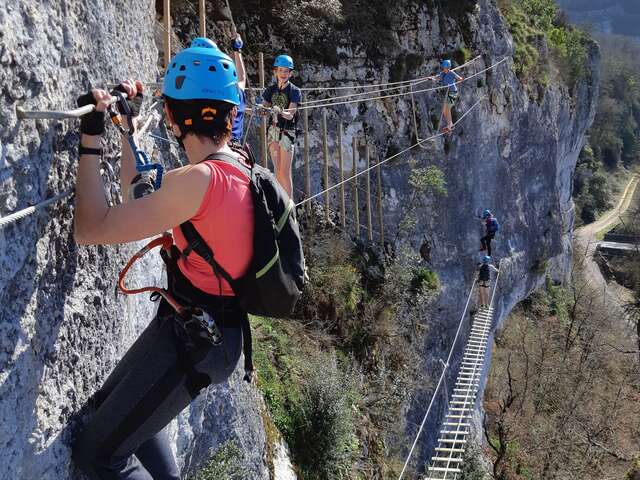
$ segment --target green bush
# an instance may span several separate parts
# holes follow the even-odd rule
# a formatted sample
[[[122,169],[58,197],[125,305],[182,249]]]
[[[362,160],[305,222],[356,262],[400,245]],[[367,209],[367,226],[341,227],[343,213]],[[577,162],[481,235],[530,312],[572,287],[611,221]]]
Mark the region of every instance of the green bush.
[[[349,375],[341,371],[336,360],[325,354],[310,359],[310,363],[302,384],[300,401],[295,407],[294,416],[296,420],[296,426],[293,444],[296,453],[295,458],[304,473],[304,479],[320,480],[344,477],[350,468],[358,446],[354,423],[352,406],[355,399],[355,386]]]
[[[217,449],[204,468],[189,478],[191,480],[245,479],[239,460],[241,455],[240,450],[233,441],[227,441]]]
[[[439,280],[437,274],[431,270],[422,267],[414,270],[411,282],[411,288],[414,293],[421,293],[425,291],[436,291],[439,287]]]
[[[588,55],[586,45],[589,39],[584,32],[568,25],[563,18],[555,0],[502,0],[498,3],[506,20],[515,43],[514,64],[516,72],[521,79],[536,82],[544,85],[547,79],[546,66],[547,59],[541,58],[541,48],[543,39],[547,43],[557,59],[556,63],[570,87],[587,74],[586,68]]]
[[[357,390],[351,375],[352,370],[348,359],[341,363],[333,356],[321,350],[313,342],[301,343],[305,335],[295,327],[282,321],[263,318],[251,318],[255,333],[254,352],[258,387],[263,393],[271,419],[290,447],[294,463],[303,471],[305,479],[325,479],[335,478],[350,468],[358,448],[352,405],[357,397]]]
[[[445,174],[437,167],[433,165],[425,168],[414,168],[411,172],[409,178],[409,185],[413,187],[418,192],[423,194],[432,193],[439,195],[446,195],[447,193]]]

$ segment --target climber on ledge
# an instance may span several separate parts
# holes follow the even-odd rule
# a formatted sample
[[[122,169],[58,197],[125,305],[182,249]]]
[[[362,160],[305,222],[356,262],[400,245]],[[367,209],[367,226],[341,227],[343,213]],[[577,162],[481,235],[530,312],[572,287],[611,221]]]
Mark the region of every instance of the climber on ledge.
[[[446,125],[442,130],[446,133],[450,133],[453,129],[452,110],[456,103],[457,102],[459,90],[457,84],[465,79],[452,70],[451,71],[452,64],[451,60],[442,60],[441,66],[443,71],[439,74],[439,78],[444,86],[447,86],[446,95],[442,110],[442,115],[445,119]]]
[[[170,293],[181,305],[197,305],[209,316],[206,324],[191,317],[178,316],[164,298],[160,302],[156,316],[127,352],[89,403],[96,410],[76,438],[73,449],[74,460],[94,479],[179,480],[179,471],[164,428],[208,385],[224,382],[234,371],[246,341],[247,314],[240,307],[232,287],[222,276],[214,278],[210,265],[197,255],[188,253],[187,246],[192,247],[181,225],[193,225],[215,252],[216,258],[235,280],[248,270],[253,253],[254,208],[248,175],[244,172],[245,158],[230,148],[231,128],[240,99],[234,62],[209,40],[198,38],[186,49],[174,56],[165,75],[163,89],[165,114],[171,130],[185,151],[190,164],[167,173],[161,189],[113,207],[107,205],[103,191],[100,170],[105,111],[111,94],[103,90],[94,90],[78,98],[79,106],[96,104],[96,111],[82,117],[79,167],[76,183],[75,238],[80,245],[118,244],[144,239],[172,229],[175,241],[171,253],[172,264],[166,258]],[[136,173],[133,155],[127,140],[122,137],[121,181],[125,193]],[[125,81],[120,86],[131,101],[141,101],[143,86],[140,81]],[[210,335],[213,330],[221,333],[217,344]]]
[[[479,303],[479,309],[489,309],[489,291],[491,280],[491,271],[498,272],[498,268],[492,265],[490,256],[484,256],[482,262],[477,265],[478,279]]]
[[[494,217],[490,210],[485,209],[482,214],[480,218],[482,223],[485,227],[487,233],[481,239],[480,251],[486,251],[488,256],[492,256],[492,252],[491,243],[499,229],[500,228],[498,220]]]
[[[301,100],[301,90],[290,82],[294,67],[293,59],[287,55],[278,55],[274,61],[273,70],[275,81],[263,92],[263,107],[273,107],[274,115],[268,130],[268,146],[271,158],[274,165],[275,175],[280,184],[293,199],[292,164],[296,135],[296,124],[298,119],[297,108]]]

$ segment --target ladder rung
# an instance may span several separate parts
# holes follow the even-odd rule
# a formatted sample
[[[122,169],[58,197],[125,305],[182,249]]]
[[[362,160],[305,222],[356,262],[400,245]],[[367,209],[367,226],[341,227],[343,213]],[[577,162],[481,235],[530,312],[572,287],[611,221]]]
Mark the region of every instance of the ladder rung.
[[[455,463],[459,463],[463,462],[463,458],[459,458],[451,457],[452,458],[446,457],[432,457],[431,461],[436,462],[444,462]]]
[[[473,417],[470,415],[460,415],[448,414],[444,417],[447,418],[451,418],[468,419]]]
[[[447,422],[443,422],[442,425],[445,426],[467,427],[469,427],[471,426],[471,424],[467,423],[461,423]]]
[[[482,366],[483,364],[483,362],[479,361],[462,361],[461,364],[462,365]]]
[[[468,400],[466,401],[462,401],[452,400],[448,403],[458,405],[469,405],[473,403],[474,402],[469,402]]]
[[[428,467],[428,469],[431,473],[431,471],[440,472],[461,473],[461,472],[463,471],[457,468],[448,468],[432,467]]]
[[[455,453],[464,453],[465,449],[455,448],[439,447],[437,447],[433,450],[438,451]]]
[[[464,408],[456,407],[450,407],[449,410],[449,412],[462,412],[472,410],[474,409],[471,407],[462,407]]]
[[[440,438],[438,441],[442,443],[466,443],[468,442],[464,439],[452,439]],[[439,434],[444,434],[467,435],[471,432],[467,431],[458,431],[444,430],[439,432],[441,433]]]

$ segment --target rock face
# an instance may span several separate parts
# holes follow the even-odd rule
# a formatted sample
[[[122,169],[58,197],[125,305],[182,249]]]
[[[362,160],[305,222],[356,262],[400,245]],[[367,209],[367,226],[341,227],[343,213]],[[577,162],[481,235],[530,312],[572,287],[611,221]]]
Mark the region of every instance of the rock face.
[[[443,288],[436,319],[443,328],[440,338],[425,338],[425,368],[436,378],[440,371],[438,359],[445,358],[472,281],[481,229],[475,216],[483,207],[493,209],[503,226],[494,248],[503,268],[497,299],[498,322],[543,279],[546,271],[561,279],[570,268],[572,227],[571,177],[584,135],[593,118],[597,86],[597,49],[590,52],[590,75],[571,91],[552,73],[548,88],[539,92],[522,85],[511,70],[512,41],[493,1],[460,2],[460,7],[434,1],[395,4],[393,15],[372,15],[378,2],[358,12],[327,3],[326,19],[308,41],[281,37],[269,2],[231,3],[237,25],[246,34],[249,71],[255,75],[255,53],[263,49],[268,62],[288,45],[300,45],[299,67],[302,86],[386,82],[435,74],[440,56],[462,57],[461,46],[481,58],[462,74],[467,77],[507,57],[500,66],[476,77],[462,86],[458,116],[480,101],[447,141],[440,137],[396,158],[381,170],[386,239],[419,248],[425,235],[430,239],[432,268],[438,272]],[[74,435],[75,415],[151,318],[155,307],[147,298],[115,296],[116,273],[138,246],[106,247],[76,247],[72,235],[73,200],[66,200],[0,230],[0,477],[7,478],[76,479],[69,455],[69,444]],[[4,215],[72,188],[76,165],[77,125],[72,122],[15,120],[15,103],[38,109],[72,107],[75,97],[90,84],[101,85],[136,76],[154,81],[158,76],[154,3],[98,2],[90,7],[78,0],[36,2],[9,0],[0,5],[0,37],[0,213]],[[169,427],[184,474],[195,470],[219,446],[231,439],[241,449],[243,469],[251,479],[269,478],[259,395],[242,381],[239,370],[228,383],[209,389]],[[336,149],[337,121],[345,123],[344,156],[350,166],[352,137],[363,136],[375,149],[372,162],[416,143],[410,97],[405,97],[334,107],[328,110],[332,185],[339,177]],[[445,172],[448,196],[421,195],[415,200],[407,180],[412,170],[433,165]],[[434,136],[434,121],[439,117],[442,91],[415,94],[419,138]],[[321,110],[310,110],[311,192],[322,190]],[[159,262],[152,256],[131,277],[138,284],[161,284]],[[303,189],[303,156],[297,153],[294,174],[298,200]],[[398,231],[410,208],[416,206],[415,227]],[[424,414],[424,405],[411,405],[408,416],[413,423]],[[341,27],[340,18],[362,19],[355,27]],[[423,444],[425,456],[434,438],[427,435]],[[187,11],[177,23],[188,28]],[[116,156],[119,148],[111,141],[109,151]],[[338,209],[335,190],[331,196],[332,208]],[[361,150],[359,169],[365,166]],[[435,414],[429,428],[440,420]]]
[[[56,480],[77,477],[68,454],[75,427],[75,416],[87,398],[96,390],[154,314],[155,306],[146,296],[126,297],[115,294],[117,272],[141,244],[118,247],[77,247],[73,239],[73,200],[64,200],[0,230],[0,452],[0,478]],[[91,85],[102,86],[128,78],[157,79],[157,54],[154,36],[156,25],[153,0],[140,2],[26,1],[9,0],[0,5],[0,148],[0,211],[3,216],[73,188],[77,161],[78,123],[70,121],[16,121],[15,104],[21,104],[30,109],[66,109],[74,107],[76,97]],[[202,463],[216,447],[229,440],[236,441],[244,456],[243,467],[253,479],[269,477],[262,457],[265,440],[255,391],[243,382],[240,370],[228,383],[210,389],[170,426],[180,464],[186,473]],[[129,281],[139,285],[162,284],[161,266],[157,256],[148,256],[133,272]],[[107,152],[116,156],[120,148],[111,140]],[[142,146],[151,152],[153,146],[146,142]]]

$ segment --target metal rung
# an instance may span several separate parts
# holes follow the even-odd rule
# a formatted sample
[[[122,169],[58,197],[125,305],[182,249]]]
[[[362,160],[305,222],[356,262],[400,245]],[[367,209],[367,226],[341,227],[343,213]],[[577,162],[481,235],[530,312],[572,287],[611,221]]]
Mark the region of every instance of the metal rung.
[[[471,425],[472,424],[464,423],[445,422],[443,422],[442,425],[445,426],[467,427],[470,427]]]
[[[481,347],[469,346],[465,349],[464,353],[471,352],[480,352],[485,353],[487,349],[487,347]]]
[[[453,438],[440,438],[439,437],[438,442],[443,443],[466,443],[468,442],[464,439],[460,439],[460,440]],[[469,435],[469,431],[467,430],[466,430],[462,432],[458,432],[451,430],[442,430],[441,429],[440,434],[457,435]]]
[[[458,397],[464,398],[468,398],[475,395],[478,392],[474,392],[473,389],[463,388],[454,388],[454,391],[463,392],[465,393],[463,394],[457,394]]]
[[[466,419],[473,418],[472,415],[458,415],[448,414],[444,417],[447,418],[453,418]]]
[[[455,453],[464,453],[465,449],[455,448],[437,447],[433,450],[438,451]]]
[[[476,326],[475,326],[470,330],[470,334],[483,335],[487,335],[491,332],[491,327],[484,327],[480,328]]]
[[[447,457],[432,457],[431,461],[436,462],[441,462],[458,463],[462,463],[463,459],[462,458],[458,458],[452,457],[451,458]]]
[[[479,361],[462,361],[461,364],[462,365],[482,366],[483,364],[483,362]]]
[[[472,405],[471,407],[466,407],[462,408],[458,407],[451,407],[449,408],[449,412],[463,412],[473,410],[473,409]]]
[[[457,468],[448,468],[432,467],[428,467],[428,471],[443,472],[456,473],[460,473],[463,471]]]
[[[466,401],[462,401],[452,400],[448,403],[458,405],[466,405],[474,403],[472,402]]]
[[[469,394],[465,395],[459,394],[453,394],[452,397],[455,398],[465,398],[467,399],[471,398],[475,396],[475,394]],[[475,399],[474,400],[475,402]]]
[[[464,367],[464,366],[460,368],[460,371],[468,371],[477,372],[481,371],[481,365],[477,365],[479,366],[469,367]]]
[[[466,345],[475,345],[484,346],[487,342],[485,341],[475,340],[471,338],[470,338]]]

